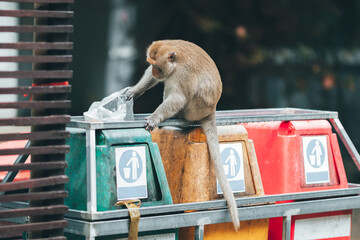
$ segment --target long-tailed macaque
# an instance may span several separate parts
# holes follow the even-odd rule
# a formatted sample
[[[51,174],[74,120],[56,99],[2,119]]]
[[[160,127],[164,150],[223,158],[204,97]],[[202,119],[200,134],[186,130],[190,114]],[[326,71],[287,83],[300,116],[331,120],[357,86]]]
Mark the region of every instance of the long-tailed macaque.
[[[164,83],[163,103],[147,118],[146,129],[150,131],[154,129],[159,123],[173,116],[182,117],[188,121],[200,123],[206,136],[209,151],[211,159],[215,168],[215,172],[218,179],[228,205],[233,224],[236,231],[240,228],[237,206],[232,191],[226,177],[221,160],[215,115],[216,107],[222,92],[222,84],[220,75],[214,62],[204,50],[193,43],[181,40],[163,40],[153,42],[147,50],[147,61],[150,65],[146,70],[140,81],[127,91],[127,99],[140,96],[146,91],[160,82]]]

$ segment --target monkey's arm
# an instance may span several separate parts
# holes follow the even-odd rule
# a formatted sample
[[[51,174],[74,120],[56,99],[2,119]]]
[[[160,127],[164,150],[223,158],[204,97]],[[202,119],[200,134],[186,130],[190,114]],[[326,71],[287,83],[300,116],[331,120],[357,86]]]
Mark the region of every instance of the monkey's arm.
[[[127,91],[126,93],[127,97],[127,100],[131,100],[130,99],[139,97],[147,90],[155,86],[159,81],[154,78],[152,74],[152,65],[150,65],[145,71],[144,75],[142,77],[138,83]]]
[[[187,101],[185,96],[179,93],[178,94],[172,93],[169,97],[164,100],[162,104],[158,107],[148,119],[146,125],[146,130],[152,131],[150,130],[152,130],[161,122],[176,115],[179,112],[185,107]]]

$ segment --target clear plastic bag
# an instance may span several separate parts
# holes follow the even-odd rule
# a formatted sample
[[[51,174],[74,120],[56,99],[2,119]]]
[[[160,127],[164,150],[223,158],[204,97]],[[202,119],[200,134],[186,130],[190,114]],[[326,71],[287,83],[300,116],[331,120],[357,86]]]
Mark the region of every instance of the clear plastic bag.
[[[127,87],[106,97],[99,102],[93,102],[88,111],[83,113],[85,120],[90,121],[112,122],[121,121],[127,120],[128,121],[134,120],[133,107],[133,99],[126,101],[126,96],[125,94],[130,87]]]

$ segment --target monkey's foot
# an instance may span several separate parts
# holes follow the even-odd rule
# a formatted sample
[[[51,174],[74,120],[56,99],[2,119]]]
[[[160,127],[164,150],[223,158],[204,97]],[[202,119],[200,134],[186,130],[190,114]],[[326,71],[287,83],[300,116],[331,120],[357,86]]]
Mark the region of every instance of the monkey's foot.
[[[158,123],[159,122],[150,117],[146,117],[148,118],[144,118],[148,121],[146,123],[145,128],[147,131],[151,131],[155,128],[157,127]]]

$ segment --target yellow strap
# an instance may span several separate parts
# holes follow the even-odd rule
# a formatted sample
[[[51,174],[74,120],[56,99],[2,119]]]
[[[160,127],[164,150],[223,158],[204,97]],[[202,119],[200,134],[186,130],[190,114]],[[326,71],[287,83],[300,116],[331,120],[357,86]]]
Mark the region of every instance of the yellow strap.
[[[130,217],[130,224],[128,240],[137,240],[138,238],[138,227],[140,216],[140,214],[139,209],[141,205],[141,201],[137,199],[138,200],[134,200],[118,201],[119,202],[115,203],[115,206],[124,205],[128,208],[129,213]]]

